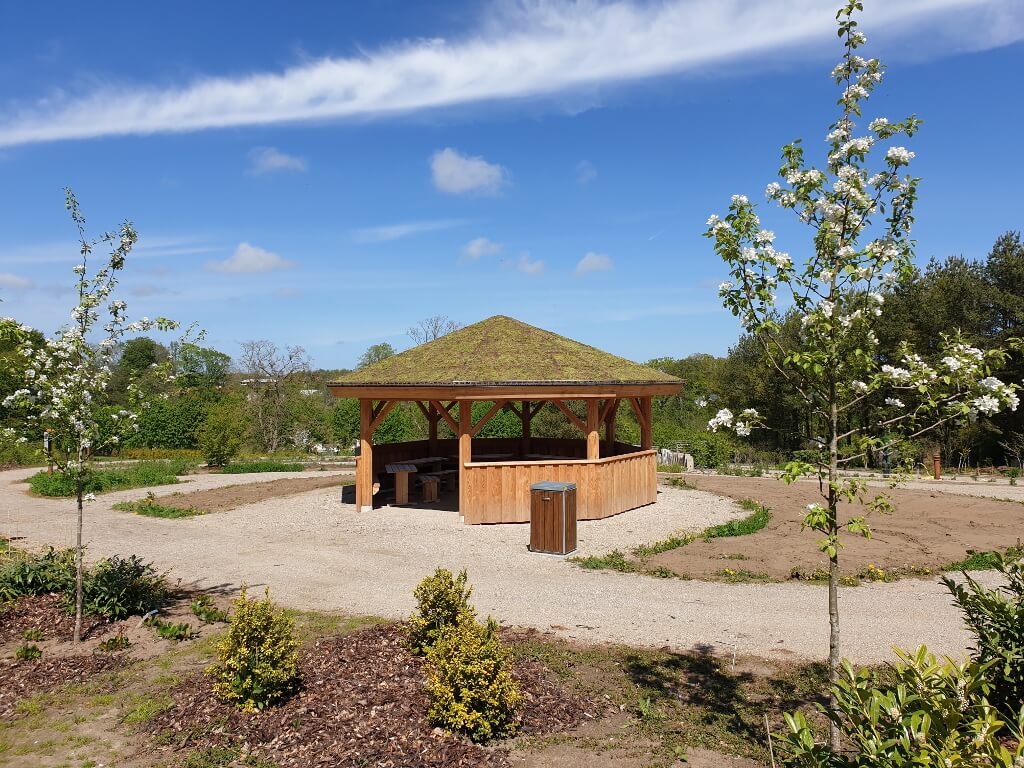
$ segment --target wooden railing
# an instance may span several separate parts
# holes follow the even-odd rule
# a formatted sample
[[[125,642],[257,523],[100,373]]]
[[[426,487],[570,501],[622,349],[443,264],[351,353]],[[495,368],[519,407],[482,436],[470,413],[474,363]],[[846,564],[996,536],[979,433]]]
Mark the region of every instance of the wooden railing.
[[[464,485],[462,511],[466,524],[525,522],[530,520],[530,485],[544,481],[573,482],[577,487],[577,514],[579,519],[599,519],[654,502],[656,498],[656,454],[654,450],[638,451],[596,460],[566,460],[483,462],[466,463],[461,475],[461,481]]]

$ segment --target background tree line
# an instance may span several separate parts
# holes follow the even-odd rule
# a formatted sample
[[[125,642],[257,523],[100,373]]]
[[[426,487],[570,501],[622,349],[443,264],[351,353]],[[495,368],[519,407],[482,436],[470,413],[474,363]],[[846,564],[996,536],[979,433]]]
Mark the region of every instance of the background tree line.
[[[113,404],[127,397],[126,383],[135,379],[157,396],[140,418],[140,429],[124,448],[207,450],[216,442],[221,452],[308,452],[329,447],[350,448],[359,435],[358,402],[333,398],[325,385],[347,370],[315,370],[300,346],[280,347],[264,339],[244,342],[238,361],[215,349],[192,344],[165,346],[145,336],[123,344],[110,383]],[[657,399],[654,406],[654,442],[659,447],[685,446],[701,465],[714,466],[736,460],[775,463],[810,449],[821,429],[796,396],[792,396],[754,338],[743,335],[724,357],[701,353],[682,358],[656,358],[647,364],[683,379],[687,383],[681,395]],[[999,236],[986,258],[975,262],[956,255],[931,262],[887,291],[879,336],[881,350],[895,358],[900,341],[908,340],[915,348],[937,353],[944,329],[960,329],[969,342],[983,349],[1024,333],[1024,242],[1016,231]],[[1024,413],[1016,412],[979,422],[968,421],[942,429],[925,443],[904,446],[901,458],[920,460],[937,445],[950,465],[1020,465],[1024,459]],[[708,418],[721,408],[755,407],[763,416],[766,425],[747,441],[706,430]],[[427,421],[413,403],[393,408],[374,437],[379,443],[427,438]],[[0,328],[0,387],[4,395],[20,387],[26,362]],[[26,459],[42,437],[24,432],[24,421],[0,406],[0,424],[20,432],[23,443],[7,448],[6,464]],[[536,436],[578,437],[574,427],[551,405],[536,416],[531,426]],[[426,343],[460,328],[460,324],[440,314],[421,321],[407,332],[414,345]],[[519,418],[506,409],[486,425],[481,437],[512,437],[520,435]],[[626,404],[620,408],[617,427],[620,440],[638,441],[639,425]],[[397,353],[389,343],[371,345],[359,359],[358,368],[375,363]],[[147,381],[146,373],[169,359],[175,373],[171,381]],[[1024,379],[1024,361],[1014,357],[1000,376],[1013,382]],[[798,317],[783,316],[783,332],[795,346],[801,333]],[[866,420],[871,414],[863,409],[849,418]],[[491,404],[477,403],[478,418]],[[440,436],[449,436],[442,422]]]

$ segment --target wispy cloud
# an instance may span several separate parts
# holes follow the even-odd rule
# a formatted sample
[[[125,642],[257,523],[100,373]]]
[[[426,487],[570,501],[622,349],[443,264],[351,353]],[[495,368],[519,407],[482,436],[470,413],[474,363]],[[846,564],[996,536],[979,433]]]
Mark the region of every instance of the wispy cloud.
[[[0,287],[14,289],[25,289],[32,286],[32,281],[27,278],[12,273],[0,272]]]
[[[500,254],[504,248],[502,244],[493,241],[485,237],[479,237],[472,240],[465,245],[462,250],[462,256],[464,261],[477,261],[484,256]]]
[[[186,131],[233,126],[391,115],[445,106],[541,96],[668,74],[772,52],[773,58],[802,56],[809,43],[832,41],[834,5],[816,0],[750,0],[742,3],[717,0],[665,0],[653,3],[625,0],[602,3],[550,0],[517,4],[495,3],[474,30],[455,39],[421,39],[393,43],[349,57],[326,57],[273,71],[219,77],[211,73],[171,86],[109,82],[85,92],[42,94],[36,102],[11,107],[0,120],[0,146],[101,136]],[[864,28],[913,40],[914,49],[947,49],[951,40],[961,49],[980,49],[1011,43],[1024,37],[1024,21],[1014,7],[1020,0],[889,0],[868,5]]]
[[[247,171],[250,175],[263,175],[271,173],[284,171],[301,172],[307,170],[308,164],[305,158],[288,154],[274,147],[255,147],[248,153],[249,165]]]
[[[352,231],[352,237],[355,242],[365,244],[397,240],[422,233],[449,229],[464,225],[466,221],[454,219],[446,219],[442,220],[432,220],[412,221],[357,229]]]
[[[208,262],[206,268],[210,271],[225,273],[264,273],[293,267],[295,263],[284,259],[275,253],[242,241],[237,247],[232,256],[225,260]]]
[[[499,193],[507,180],[507,171],[500,165],[487,162],[484,158],[477,156],[467,156],[450,147],[434,153],[431,159],[431,169],[434,186],[440,191],[451,194],[460,194],[475,193],[492,195]]]
[[[506,266],[511,267],[522,273],[529,275],[539,275],[543,273],[545,266],[544,260],[532,260],[529,253],[524,251],[519,256],[517,260],[513,262],[506,262]]]
[[[80,246],[75,240],[66,240],[14,246],[0,251],[0,264],[32,264],[65,263],[69,265],[69,269],[80,261],[79,251]],[[143,232],[138,243],[132,250],[131,259],[206,254],[224,250],[224,246],[215,244],[200,236],[155,236],[147,235]],[[97,246],[91,258],[92,263],[106,256],[102,246]]]
[[[592,182],[598,176],[596,167],[589,160],[581,160],[576,167],[576,179],[578,184],[582,185],[586,185]]]
[[[610,271],[613,267],[612,259],[606,254],[593,252],[587,252],[580,260],[577,264],[575,270],[575,274],[579,276],[598,271]]]

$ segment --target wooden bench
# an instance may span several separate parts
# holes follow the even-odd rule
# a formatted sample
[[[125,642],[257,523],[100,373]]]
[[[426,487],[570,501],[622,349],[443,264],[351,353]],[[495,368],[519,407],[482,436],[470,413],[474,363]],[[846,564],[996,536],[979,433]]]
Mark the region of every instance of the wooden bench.
[[[423,503],[432,503],[439,501],[439,490],[441,479],[434,474],[425,474],[418,476],[422,489],[422,499]]]

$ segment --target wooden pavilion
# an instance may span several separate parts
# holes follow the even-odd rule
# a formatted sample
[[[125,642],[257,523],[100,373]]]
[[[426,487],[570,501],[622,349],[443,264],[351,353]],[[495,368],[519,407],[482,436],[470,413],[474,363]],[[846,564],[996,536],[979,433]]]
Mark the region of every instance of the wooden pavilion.
[[[656,501],[656,454],[652,446],[651,405],[653,396],[678,394],[683,383],[677,378],[505,316],[495,316],[351,373],[328,385],[335,397],[360,400],[360,450],[356,473],[356,506],[359,511],[372,511],[375,481],[389,465],[426,456],[449,458],[457,470],[459,510],[467,524],[527,522],[530,514],[529,485],[542,481],[574,482],[577,486],[577,507],[579,519],[599,519]],[[374,446],[372,436],[392,408],[400,401],[415,402],[429,423],[429,439]],[[580,440],[531,437],[531,422],[546,402],[554,404],[581,433]],[[477,438],[487,422],[504,407],[513,410],[522,422],[521,438]],[[616,440],[616,415],[623,400],[633,409],[640,426],[640,446]],[[494,404],[474,423],[471,406],[478,400]],[[567,403],[574,400],[585,402],[585,417],[578,416]],[[447,423],[455,438],[438,439],[439,423]]]

